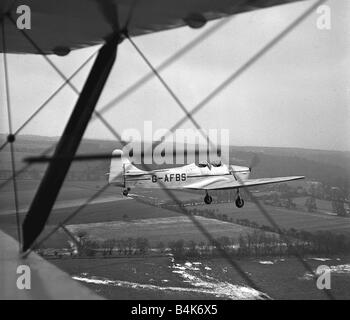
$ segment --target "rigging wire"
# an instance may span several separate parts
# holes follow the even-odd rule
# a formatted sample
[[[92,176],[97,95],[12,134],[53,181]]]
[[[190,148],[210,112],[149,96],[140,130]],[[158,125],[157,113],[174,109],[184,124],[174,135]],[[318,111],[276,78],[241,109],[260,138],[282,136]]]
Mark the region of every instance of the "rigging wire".
[[[36,249],[42,244],[46,241],[63,226],[64,226],[75,216],[94,200],[100,196],[109,186],[109,184],[106,184],[95,193],[81,205],[75,210],[59,224],[53,228],[50,232],[41,239],[35,243],[33,245],[28,251],[23,254],[24,258],[28,256],[32,251]]]
[[[155,68],[159,72],[164,70],[175,62],[181,57],[208,38],[211,35],[215,33],[234,19],[233,15],[232,17],[223,18],[217,22],[207,30],[190,42],[176,52]],[[154,77],[154,73],[151,71],[145,75],[138,80],[113,99],[106,104],[99,110],[100,114],[103,114],[135,92],[140,88],[147,82]]]
[[[207,30],[203,33],[187,44],[182,48],[168,58],[162,63],[159,66],[155,67],[159,72],[169,66],[176,61],[182,56],[199,44],[209,36],[217,31],[234,18],[232,17],[228,17],[220,20]],[[98,114],[94,115],[102,121],[105,119],[99,116],[106,112],[111,108],[131,94],[133,93],[143,85],[154,76],[154,73],[151,71],[141,78],[115,98],[102,107]],[[63,84],[45,101],[43,105],[39,107],[37,111],[32,114],[28,119],[20,128],[16,130],[15,135],[19,133],[35,117],[44,106],[54,98],[58,93],[68,82],[66,79]],[[90,56],[76,72],[77,73],[82,69],[84,65],[88,63],[93,56],[98,52],[98,49],[95,53]],[[0,147],[0,151],[6,146],[8,142],[7,141]],[[71,80],[76,75],[72,74],[67,80]],[[91,121],[94,121],[94,117]],[[2,185],[0,185],[1,190]],[[130,18],[127,20],[130,21]]]
[[[5,24],[3,19],[2,22],[2,36],[3,56],[5,83],[6,100],[7,108],[8,120],[9,134],[7,140],[10,144],[11,161],[11,165],[12,175],[14,175],[16,171],[14,146],[13,145],[15,139],[15,135],[13,135],[12,124],[11,104],[10,100],[9,77],[7,58],[7,53],[5,33]],[[17,181],[15,177],[12,181],[13,182],[14,200],[16,217],[17,233],[18,240],[19,246],[20,251],[22,240],[20,222],[19,210],[18,195]]]
[[[127,38],[149,67],[166,89],[171,96],[185,113],[183,119],[191,121],[201,133],[205,135],[205,138],[209,139],[197,122],[193,119],[191,115],[196,112],[204,106],[227,86],[233,82],[237,77],[243,73],[263,55],[288,34],[317,8],[322,3],[326,0],[321,0],[309,7],[302,15],[301,15],[291,23],[274,38],[260,50],[250,59],[244,64],[232,75],[204,99],[202,101],[198,106],[194,108],[190,116],[188,113],[186,108],[160,75],[147,58],[135,43],[135,42],[131,40],[128,34],[125,34]],[[283,237],[285,242],[289,243],[288,239],[276,222],[249,190],[246,190],[252,200],[267,220]],[[306,270],[310,272],[315,276],[315,272],[296,250],[293,250],[293,253]],[[181,124],[181,120],[171,128],[169,132],[174,132],[177,127]],[[326,291],[327,298],[334,299],[334,298],[330,292]],[[244,188],[244,182],[241,178],[239,181]]]
[[[246,62],[237,70],[218,86],[202,100],[190,111],[191,116],[192,116],[204,107],[220,93],[230,84],[241,75],[279,42],[310,15],[310,14],[314,12],[318,6],[327,1],[328,0],[319,0],[308,8],[307,10],[290,24],[286,28],[270,41],[261,49]],[[184,117],[174,124],[170,130],[171,132],[187,121],[187,117]]]
[[[88,64],[96,54],[97,54],[98,50],[92,54],[77,68],[75,72],[70,75],[48,98],[29,116],[27,120],[23,122],[23,124],[13,133],[16,137],[38,114],[49,104],[49,102],[53,100],[63,88],[67,85],[68,81],[70,81]],[[7,141],[0,146],[0,152],[9,142]]]
[[[234,16],[224,18],[215,23],[215,24],[203,33],[191,41],[168,58],[156,68],[158,72],[165,69],[176,61],[182,56],[198,45],[205,40],[205,39],[219,30],[234,18]],[[120,102],[140,88],[143,85],[154,76],[153,72],[149,72],[115,98],[102,107],[99,113],[101,115],[106,112],[112,107],[116,104]],[[0,185],[0,190],[5,186],[15,177],[19,175],[29,168],[32,165],[28,162],[24,167],[19,170],[14,176],[12,176]],[[55,145],[44,151],[40,156],[45,156],[54,149]],[[91,122],[93,122],[95,118],[91,118]],[[98,114],[94,115],[98,117]]]
[[[199,131],[204,138],[204,139],[208,140],[210,144],[214,147],[216,147],[215,146],[205,133],[202,128],[194,118],[193,118],[179,98],[170,87],[160,74],[145,55],[142,51],[136,44],[129,36],[130,35],[126,34],[126,37],[144,61],[155,75],[166,90],[176,103],[181,109],[185,114],[186,116],[193,124]],[[161,141],[155,144],[157,145],[153,146],[155,147],[161,143]],[[164,136],[160,139],[160,140],[164,140]]]
[[[27,170],[32,164],[33,163],[27,162],[23,167],[12,174],[12,176],[7,179],[2,183],[0,185],[0,190],[3,188],[11,181],[15,178],[19,176]],[[56,141],[53,145],[48,148],[42,153],[38,156],[40,157],[42,157],[46,156],[55,149],[56,145]]]
[[[71,88],[79,97],[80,93],[80,92],[74,85],[64,74],[55,64],[51,59],[46,56],[42,50],[32,38],[22,29],[20,29],[20,30],[22,34],[40,54],[49,64],[56,72]],[[105,124],[108,124],[107,120],[96,110],[94,110],[94,115],[96,115],[107,128],[111,128],[111,126]],[[16,25],[16,23],[13,18],[9,13],[7,16],[14,25]],[[121,137],[119,134],[117,136]]]
[[[232,259],[231,260],[227,254],[222,253],[225,258],[230,260],[229,261],[229,262],[238,272],[246,281],[248,284],[254,288],[258,288],[250,279],[238,265]],[[213,239],[208,231],[207,231],[196,219],[194,223],[198,229],[206,236],[211,243],[215,243],[215,239]],[[121,140],[121,136],[107,123],[106,127],[120,142]],[[31,43],[33,43],[39,52],[41,51],[40,49],[35,43],[28,35],[26,38],[29,38]],[[45,59],[53,66],[55,70],[58,69],[52,62],[52,61],[45,56]],[[77,91],[73,85],[69,83],[72,88],[76,93]],[[62,72],[59,71],[60,76],[65,77]],[[57,231],[60,227],[58,227],[54,229],[53,233]],[[170,89],[163,80],[163,84],[170,90]],[[221,247],[219,250],[225,251]],[[176,202],[178,203],[179,202],[176,198]],[[97,193],[98,196],[101,193]],[[99,113],[97,113],[100,117]],[[155,69],[152,70],[155,71]],[[104,123],[105,125],[105,120]]]
[[[204,106],[210,101],[219,93],[243,73],[262,56],[273,47],[282,39],[287,35],[319,6],[327,0],[320,0],[311,6],[301,15],[291,23],[252,57],[233,74],[197,105],[189,115],[187,110],[178,97],[173,92],[147,58],[134,42],[130,38],[127,33],[126,36],[145,62],[155,74],[160,81],[180,107],[185,113],[184,120],[190,120],[200,131],[203,135],[203,130],[193,118],[192,115]],[[284,241],[289,242],[288,239],[277,224],[272,217],[264,208],[258,200],[247,190],[246,190],[252,200],[272,226],[284,237]],[[315,273],[308,263],[304,260],[296,250],[293,250],[294,255],[305,268],[315,276]],[[173,126],[169,132],[172,132],[182,123],[181,120]],[[326,294],[329,299],[334,299],[331,293],[327,291]],[[240,181],[243,186],[244,188],[244,182]]]
[[[230,255],[226,251],[221,245],[210,233],[195,217],[190,214],[182,207],[181,202],[171,191],[166,189],[164,183],[158,180],[158,183],[160,186],[175,203],[180,210],[182,214],[189,218],[194,225],[207,239],[212,245],[216,247],[220,254],[237,272],[245,282],[248,285],[259,292],[263,292],[262,290],[250,277]],[[109,184],[107,184],[99,190],[84,203],[80,206],[59,224],[46,235],[23,255],[23,257],[27,257],[32,251],[36,249],[42,244],[46,241],[63,226],[64,226],[74,217],[80,212],[95,199],[105,191],[109,186]],[[151,204],[139,198],[133,198],[138,202],[151,206]],[[146,170],[149,169],[145,164]]]

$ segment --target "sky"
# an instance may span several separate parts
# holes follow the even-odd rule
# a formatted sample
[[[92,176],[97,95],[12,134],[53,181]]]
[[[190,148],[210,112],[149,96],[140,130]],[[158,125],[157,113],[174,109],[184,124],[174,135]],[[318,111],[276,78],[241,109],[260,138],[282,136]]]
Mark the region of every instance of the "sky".
[[[350,150],[350,73],[350,9],[349,0],[330,0],[325,3],[331,8],[331,30],[319,30],[316,25],[319,15],[316,11],[236,79],[198,112],[195,116],[196,121],[205,129],[229,129],[230,145],[253,146],[294,147],[333,150]],[[193,108],[276,35],[309,7],[315,1],[305,1],[236,15],[216,32],[209,36],[200,44],[162,71],[161,75],[189,111]],[[8,57],[13,128],[17,128],[64,82],[41,56],[34,55],[12,55]],[[116,131],[121,133],[128,129],[137,129],[142,133],[145,121],[151,121],[154,129],[171,127],[185,115],[155,76],[141,88],[103,114]],[[97,107],[97,111],[149,71],[148,67],[127,40],[119,46],[117,59]],[[157,66],[185,45],[218,22],[214,20],[198,31],[187,27],[133,38],[135,42],[153,65]],[[60,136],[77,99],[76,95],[67,85],[21,133],[50,136]],[[50,56],[53,62],[69,77],[98,47],[75,50],[65,57]],[[1,55],[0,78],[0,133],[8,133],[6,105],[4,92],[3,59]],[[84,137],[96,139],[116,139],[97,119],[89,124]],[[81,88],[90,68],[91,63],[72,81],[76,87]],[[193,128],[192,123],[188,121],[179,128]]]

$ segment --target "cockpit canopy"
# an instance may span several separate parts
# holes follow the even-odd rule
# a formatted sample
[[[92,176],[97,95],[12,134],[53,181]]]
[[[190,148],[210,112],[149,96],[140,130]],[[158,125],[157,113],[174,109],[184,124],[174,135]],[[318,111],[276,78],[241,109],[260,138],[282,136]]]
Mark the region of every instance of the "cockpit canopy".
[[[222,160],[214,160],[216,161],[211,161],[211,165],[215,167],[221,167],[223,165],[221,161]]]
[[[212,167],[210,166],[217,167],[221,167],[223,165],[221,161],[222,160],[216,160],[212,161],[209,161],[211,162],[205,161],[200,161],[197,165],[197,166],[202,168],[205,167]]]

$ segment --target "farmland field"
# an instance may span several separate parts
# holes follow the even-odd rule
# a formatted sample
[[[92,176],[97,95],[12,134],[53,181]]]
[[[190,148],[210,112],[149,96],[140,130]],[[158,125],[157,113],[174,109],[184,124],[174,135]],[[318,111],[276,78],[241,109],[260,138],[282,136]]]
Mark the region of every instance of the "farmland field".
[[[251,277],[262,291],[257,291],[247,285],[225,259],[202,259],[198,261],[173,261],[171,257],[138,256],[140,257],[94,258],[76,258],[48,259],[74,278],[104,297],[114,299],[262,299],[268,298],[287,299],[322,299],[327,297],[317,288],[305,269],[296,259],[291,257],[254,259],[250,258],[241,259],[236,261],[245,273]],[[166,244],[170,241],[179,239],[201,241],[206,239],[191,222],[179,212],[130,199],[121,197],[118,188],[109,187],[96,201],[88,205],[69,221],[68,228],[75,233],[81,230],[87,231],[89,237],[97,239],[135,237],[146,237],[152,246],[161,241]],[[303,198],[295,210],[268,206],[264,207],[281,228],[291,228],[307,230],[313,232],[324,230],[350,235],[350,219],[331,215],[326,212],[307,212],[302,208]],[[102,186],[101,182],[66,182],[41,238],[73,212]],[[247,201],[244,208],[238,209],[231,203],[213,204],[209,206],[201,204],[202,194],[177,192],[177,196],[182,200],[198,199],[197,205],[185,206],[186,210],[195,209],[199,211],[212,210],[216,215],[225,214],[228,219],[246,219],[256,222],[260,225],[269,225],[265,217],[253,203]],[[323,263],[335,267],[332,276],[332,291],[337,299],[349,299],[349,269],[350,260],[349,256],[305,257],[314,269]],[[213,237],[227,236],[233,239],[253,229],[232,223],[195,216]],[[16,233],[11,184],[1,194],[0,226],[14,237]],[[29,204],[37,185],[36,181],[20,181],[19,188],[21,199],[21,206],[24,210]],[[68,236],[60,229],[45,243],[45,247],[54,248],[67,247]],[[162,199],[164,192],[159,190],[143,192],[140,199]],[[326,203],[321,203],[320,208],[327,211]],[[24,217],[25,209],[21,215],[21,221]]]
[[[125,230],[129,230],[130,236],[147,235],[151,239],[155,239],[163,234],[169,236],[172,240],[178,234],[189,240],[192,231],[198,238],[199,234],[195,226],[190,233],[190,222],[185,223],[181,213],[173,211],[171,206],[167,209],[120,196],[120,188],[108,187],[95,201],[80,211],[69,221],[69,225],[82,224],[93,233],[102,234],[107,228],[109,237],[114,233],[116,237],[126,234]],[[269,206],[263,206],[280,227],[288,229],[292,228],[315,232],[319,230],[326,230],[341,234],[350,235],[350,218],[336,216],[322,212],[307,212],[298,205],[296,209],[288,209]],[[54,209],[51,214],[45,232],[51,230],[53,225],[57,225],[76,210],[79,205],[83,203],[101,187],[101,183],[91,182],[77,182],[66,182]],[[187,206],[185,210],[212,210],[217,214],[224,214],[230,219],[247,219],[260,225],[269,225],[268,221],[256,206],[248,200],[243,209],[237,209],[233,203],[214,204],[210,205],[198,204],[194,206]],[[14,236],[15,233],[15,218],[12,201],[12,187],[9,183],[1,194],[0,223],[3,229]],[[221,235],[235,236],[238,226],[214,220],[203,219],[203,221],[217,237]],[[28,206],[37,182],[33,181],[19,181],[19,191],[22,209]],[[201,203],[203,195],[196,193],[177,192],[176,196],[181,200],[187,201],[193,199]],[[160,190],[144,191],[139,198],[156,199],[155,203],[164,197],[164,192]],[[161,229],[161,220],[170,218],[174,220],[168,220],[169,224],[165,229]],[[24,220],[25,209],[21,215],[21,220]],[[143,222],[136,223],[138,219],[142,218]],[[326,204],[322,203],[322,210]],[[178,226],[184,226],[184,230]],[[155,235],[151,236],[154,230]]]
[[[151,245],[156,245],[159,241],[166,243],[170,241],[182,239],[187,241],[192,240],[198,242],[207,240],[207,238],[195,227],[190,219],[184,216],[175,216],[175,217],[143,219],[127,222],[123,221],[105,222],[84,224],[68,225],[67,227],[72,233],[76,234],[80,231],[86,231],[91,238],[98,240],[102,240],[111,238],[144,237],[150,241]],[[240,234],[251,232],[251,228],[245,227],[230,223],[202,217],[194,218],[214,237],[227,236],[233,238],[238,238]]]
[[[174,262],[171,257],[154,257],[150,258],[75,259],[64,259],[50,260],[57,266],[71,275],[74,279],[87,286],[99,294],[110,299],[264,299],[268,298],[277,299],[328,299],[322,290],[317,289],[314,281],[298,260],[293,258],[261,260],[255,259],[246,259],[236,261],[239,265],[261,290],[257,291],[247,285],[234,267],[230,266],[224,259],[197,260]],[[326,264],[332,267],[332,293],[336,299],[350,299],[350,294],[348,289],[350,285],[350,256],[337,256],[335,257],[309,257],[305,259],[314,270],[321,264]]]
[[[103,182],[79,181],[69,181],[65,182],[58,197],[57,202],[75,201],[77,203],[81,203],[90,197],[105,185]],[[40,181],[36,180],[18,180],[17,182],[19,206],[20,210],[24,211],[28,208],[32,200],[39,185]],[[10,182],[5,185],[1,190],[0,195],[0,215],[14,211],[14,196],[12,183]],[[108,187],[101,195],[101,197],[116,196],[116,190],[112,187]],[[0,185],[6,181],[4,180],[0,180]]]
[[[336,233],[350,235],[350,217],[341,217],[327,214],[320,212],[314,212],[310,213],[305,211],[281,208],[277,208],[272,206],[264,206],[266,210],[281,228],[285,228],[287,229],[292,228],[314,232],[321,230],[325,231],[327,230]],[[232,204],[216,204],[217,213],[218,212],[234,219],[247,219],[255,222],[261,225],[270,225],[263,213],[252,203],[247,203],[243,209],[244,210],[239,210]]]

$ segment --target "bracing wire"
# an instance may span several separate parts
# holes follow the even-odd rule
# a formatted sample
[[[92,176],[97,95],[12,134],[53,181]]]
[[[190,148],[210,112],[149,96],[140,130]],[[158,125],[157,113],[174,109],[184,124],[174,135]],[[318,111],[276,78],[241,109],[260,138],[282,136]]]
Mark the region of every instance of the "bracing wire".
[[[63,88],[67,85],[68,81],[70,81],[88,64],[97,53],[97,51],[96,51],[88,57],[80,66],[80,67],[75,70],[75,72],[70,75],[49,97],[31,114],[26,121],[25,120],[21,126],[13,133],[16,137],[37,115],[49,104],[49,102],[53,100]],[[8,144],[8,140],[0,146],[0,151]]]
[[[6,102],[7,106],[8,121],[9,133],[7,140],[10,144],[11,161],[11,165],[12,175],[14,176],[16,171],[15,156],[14,148],[13,144],[15,140],[15,136],[13,135],[12,124],[11,102],[9,84],[9,76],[7,58],[7,54],[5,32],[5,24],[2,19],[2,34],[3,56],[5,81]],[[13,181],[14,200],[16,217],[17,233],[18,240],[20,249],[22,241],[21,233],[19,212],[18,193],[17,182],[16,178],[13,178],[12,183]]]
[[[20,30],[22,34],[31,44],[40,54],[56,72],[69,86],[79,97],[80,94],[79,90],[74,86],[74,85],[64,74],[55,64],[49,57],[47,57],[38,45],[23,29]],[[94,110],[94,115],[96,115],[99,120],[101,120],[102,124],[106,126],[108,127],[106,128],[111,128],[111,126],[109,125],[107,120],[96,110]],[[16,22],[14,20],[11,15],[7,15],[11,22],[15,25]],[[119,133],[118,136],[120,136]]]

